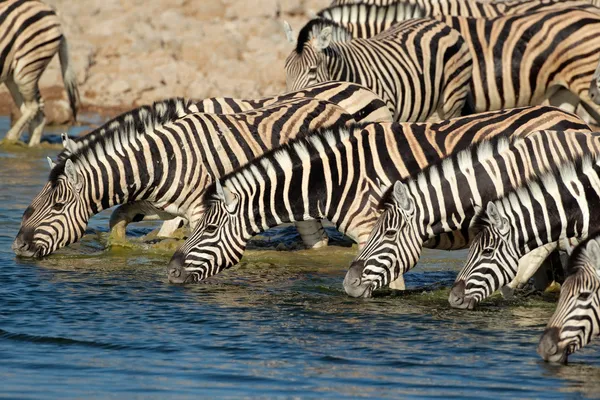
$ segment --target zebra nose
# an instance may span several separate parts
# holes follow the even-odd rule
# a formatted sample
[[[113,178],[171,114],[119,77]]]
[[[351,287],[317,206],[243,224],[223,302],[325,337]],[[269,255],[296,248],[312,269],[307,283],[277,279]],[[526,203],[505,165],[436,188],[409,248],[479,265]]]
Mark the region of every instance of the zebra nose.
[[[365,266],[365,262],[361,260],[352,263],[344,279],[343,285],[346,293],[352,297],[364,297],[366,298],[371,297],[372,287],[370,281],[362,282],[362,274]]]
[[[451,307],[455,308],[466,309],[472,309],[473,307],[472,301],[471,301],[465,297],[465,293],[466,287],[465,281],[461,279],[455,283],[451,289],[448,300]]]
[[[185,259],[183,253],[177,251],[173,256],[168,265],[167,270],[167,276],[170,283],[185,283],[186,279],[188,278],[189,274],[184,268],[185,264]]]
[[[32,257],[35,255],[36,251],[33,241],[33,229],[21,229],[13,242],[12,247],[13,252],[17,255],[27,257]]]
[[[537,351],[540,356],[546,361],[555,362],[563,362],[567,360],[563,352],[559,352],[559,329],[556,327],[546,328],[539,342]]]

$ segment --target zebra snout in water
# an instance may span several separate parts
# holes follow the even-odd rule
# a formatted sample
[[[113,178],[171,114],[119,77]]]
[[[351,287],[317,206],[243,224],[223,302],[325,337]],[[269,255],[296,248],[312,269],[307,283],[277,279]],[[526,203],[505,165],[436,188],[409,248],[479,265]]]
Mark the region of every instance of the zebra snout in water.
[[[13,242],[12,247],[13,252],[18,256],[27,257],[36,257],[38,250],[33,241],[33,236],[34,232],[33,229],[21,229]]]
[[[185,269],[184,255],[180,252],[176,252],[173,256],[168,265],[167,270],[167,276],[170,283],[175,283],[182,284],[186,282],[190,275]]]
[[[565,349],[561,350],[559,347],[559,342],[560,338],[559,334],[559,330],[556,326],[545,330],[540,340],[537,351],[540,356],[546,361],[558,363],[562,363],[567,361],[567,355]]]
[[[449,298],[448,300],[451,307],[455,308],[472,310],[474,308],[475,304],[474,298],[466,297],[465,293],[466,285],[464,280],[460,280],[454,284],[450,292]]]
[[[354,261],[351,265],[344,279],[343,285],[346,292],[349,296],[354,297],[362,297],[366,298],[371,297],[372,291],[372,283],[369,281],[362,281],[362,275],[365,265],[364,261]]]

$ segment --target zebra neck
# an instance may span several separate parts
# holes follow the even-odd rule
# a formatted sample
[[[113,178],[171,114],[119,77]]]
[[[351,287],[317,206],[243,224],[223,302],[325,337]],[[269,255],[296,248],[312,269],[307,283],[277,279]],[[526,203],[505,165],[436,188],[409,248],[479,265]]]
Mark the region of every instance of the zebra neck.
[[[157,197],[157,190],[162,177],[168,175],[168,166],[166,154],[162,154],[158,149],[157,142],[146,137],[139,137],[129,141],[113,142],[109,144],[100,143],[84,153],[71,158],[84,180],[84,195],[90,209],[93,213],[97,213],[112,206],[140,200],[154,201]]]

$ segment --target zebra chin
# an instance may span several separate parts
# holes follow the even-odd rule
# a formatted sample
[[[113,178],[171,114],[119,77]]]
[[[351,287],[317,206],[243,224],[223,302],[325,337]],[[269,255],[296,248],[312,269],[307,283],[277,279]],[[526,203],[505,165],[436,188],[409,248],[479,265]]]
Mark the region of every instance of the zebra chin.
[[[466,286],[464,280],[460,280],[454,283],[452,288],[448,299],[449,303],[452,308],[473,310],[478,302],[476,298],[471,296],[467,296],[465,292]]]
[[[371,298],[374,286],[374,282],[362,279],[362,274],[365,266],[365,262],[361,260],[352,263],[344,279],[343,285],[345,291],[349,296],[357,298]]]

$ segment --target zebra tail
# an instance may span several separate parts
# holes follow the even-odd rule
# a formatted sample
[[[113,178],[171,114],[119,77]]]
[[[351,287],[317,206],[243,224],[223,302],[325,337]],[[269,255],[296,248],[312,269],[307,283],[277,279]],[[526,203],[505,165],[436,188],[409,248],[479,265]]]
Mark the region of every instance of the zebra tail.
[[[77,118],[77,108],[80,101],[79,92],[77,84],[77,78],[75,73],[72,68],[72,64],[69,55],[66,37],[64,35],[61,39],[59,50],[59,57],[64,85],[67,92],[70,107],[75,121]]]

